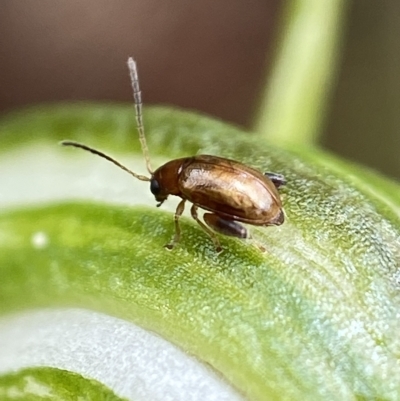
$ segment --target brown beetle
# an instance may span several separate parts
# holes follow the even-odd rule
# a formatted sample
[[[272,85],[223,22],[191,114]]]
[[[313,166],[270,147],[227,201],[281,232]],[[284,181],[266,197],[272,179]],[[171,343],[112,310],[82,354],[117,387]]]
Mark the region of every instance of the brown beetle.
[[[165,246],[170,250],[179,242],[181,233],[179,223],[179,219],[183,212],[186,200],[192,203],[191,212],[192,216],[213,241],[217,251],[222,250],[219,241],[213,230],[222,234],[239,238],[249,238],[248,231],[240,222],[258,226],[281,225],[284,221],[281,199],[277,188],[285,184],[285,180],[282,175],[273,173],[262,174],[257,170],[237,161],[210,155],[201,155],[171,160],[154,171],[151,167],[144,131],[142,115],[142,103],[136,64],[133,59],[129,57],[128,64],[131,77],[136,114],[137,127],[143,152],[150,177],[136,174],[109,156],[95,149],[73,141],[63,141],[61,145],[78,147],[102,157],[106,159],[140,180],[150,182],[150,189],[160,207],[170,194],[183,198],[178,205],[175,214],[175,234],[173,240]],[[199,219],[197,212],[198,208],[204,209],[212,213],[205,213],[203,217],[205,224]]]

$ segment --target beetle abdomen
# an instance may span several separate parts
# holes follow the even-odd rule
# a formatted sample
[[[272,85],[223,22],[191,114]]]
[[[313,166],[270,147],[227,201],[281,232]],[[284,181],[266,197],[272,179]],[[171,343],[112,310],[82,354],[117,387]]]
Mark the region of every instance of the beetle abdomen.
[[[269,179],[259,172],[241,163],[232,160],[206,155],[192,157],[191,162],[186,165],[179,178],[179,185],[182,197],[204,209],[212,211],[217,214],[235,220],[258,225],[267,224],[281,213],[281,204],[279,196],[275,187]]]

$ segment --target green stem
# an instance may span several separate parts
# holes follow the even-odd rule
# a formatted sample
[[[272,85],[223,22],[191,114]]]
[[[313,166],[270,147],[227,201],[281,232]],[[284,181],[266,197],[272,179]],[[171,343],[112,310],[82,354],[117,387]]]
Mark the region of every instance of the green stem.
[[[321,131],[321,126],[325,113],[331,87],[334,80],[337,63],[339,59],[338,52],[346,6],[346,2],[342,0],[294,0],[288,1],[282,17],[281,32],[277,47],[277,56],[268,81],[254,126],[257,132],[276,144],[291,143],[307,145],[315,143]]]

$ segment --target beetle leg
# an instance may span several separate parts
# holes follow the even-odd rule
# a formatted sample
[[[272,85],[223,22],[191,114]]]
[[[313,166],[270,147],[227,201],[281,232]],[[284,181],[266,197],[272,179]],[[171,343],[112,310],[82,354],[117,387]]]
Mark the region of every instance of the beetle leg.
[[[166,248],[171,250],[180,240],[180,236],[181,232],[179,224],[179,219],[181,216],[184,210],[185,204],[185,200],[183,199],[178,205],[175,214],[174,218],[175,226],[175,232],[173,240],[168,244],[165,245]]]
[[[285,177],[281,174],[268,172],[265,172],[264,175],[266,176],[272,181],[276,188],[278,188],[284,185],[286,185],[286,181]]]
[[[221,252],[222,250],[220,243],[214,232],[207,227],[198,217],[197,211],[198,207],[197,206],[193,204],[191,210],[191,214],[193,218],[201,227],[211,238],[215,246],[216,250],[216,252]]]
[[[242,225],[234,220],[230,220],[224,219],[215,214],[209,213],[205,213],[203,217],[206,224],[214,230],[224,235],[231,236],[238,238],[249,238],[249,234],[247,229]]]
[[[247,239],[252,239],[254,243],[262,253],[266,251],[265,247],[257,241],[253,239],[249,232],[243,225],[236,221],[224,219],[215,214],[209,213],[204,213],[203,218],[207,225],[208,225],[217,232],[221,233],[221,234],[238,238]]]

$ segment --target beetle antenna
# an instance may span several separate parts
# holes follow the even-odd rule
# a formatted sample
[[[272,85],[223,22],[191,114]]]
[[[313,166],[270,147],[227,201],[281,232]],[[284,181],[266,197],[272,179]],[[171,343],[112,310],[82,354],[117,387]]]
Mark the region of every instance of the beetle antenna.
[[[66,146],[71,146],[83,149],[94,154],[106,159],[116,165],[136,178],[142,181],[150,181],[150,178],[149,178],[145,176],[136,174],[113,158],[95,149],[90,147],[83,144],[72,141],[63,141],[62,140],[61,145]]]
[[[151,167],[149,153],[145,137],[143,121],[142,109],[142,105],[141,90],[140,92],[138,73],[136,62],[134,61],[132,57],[128,57],[128,63],[127,61],[130,74],[132,88],[133,92],[133,96],[135,105],[135,111],[137,127],[138,132],[142,150],[145,159],[148,172],[152,175],[153,171]]]

